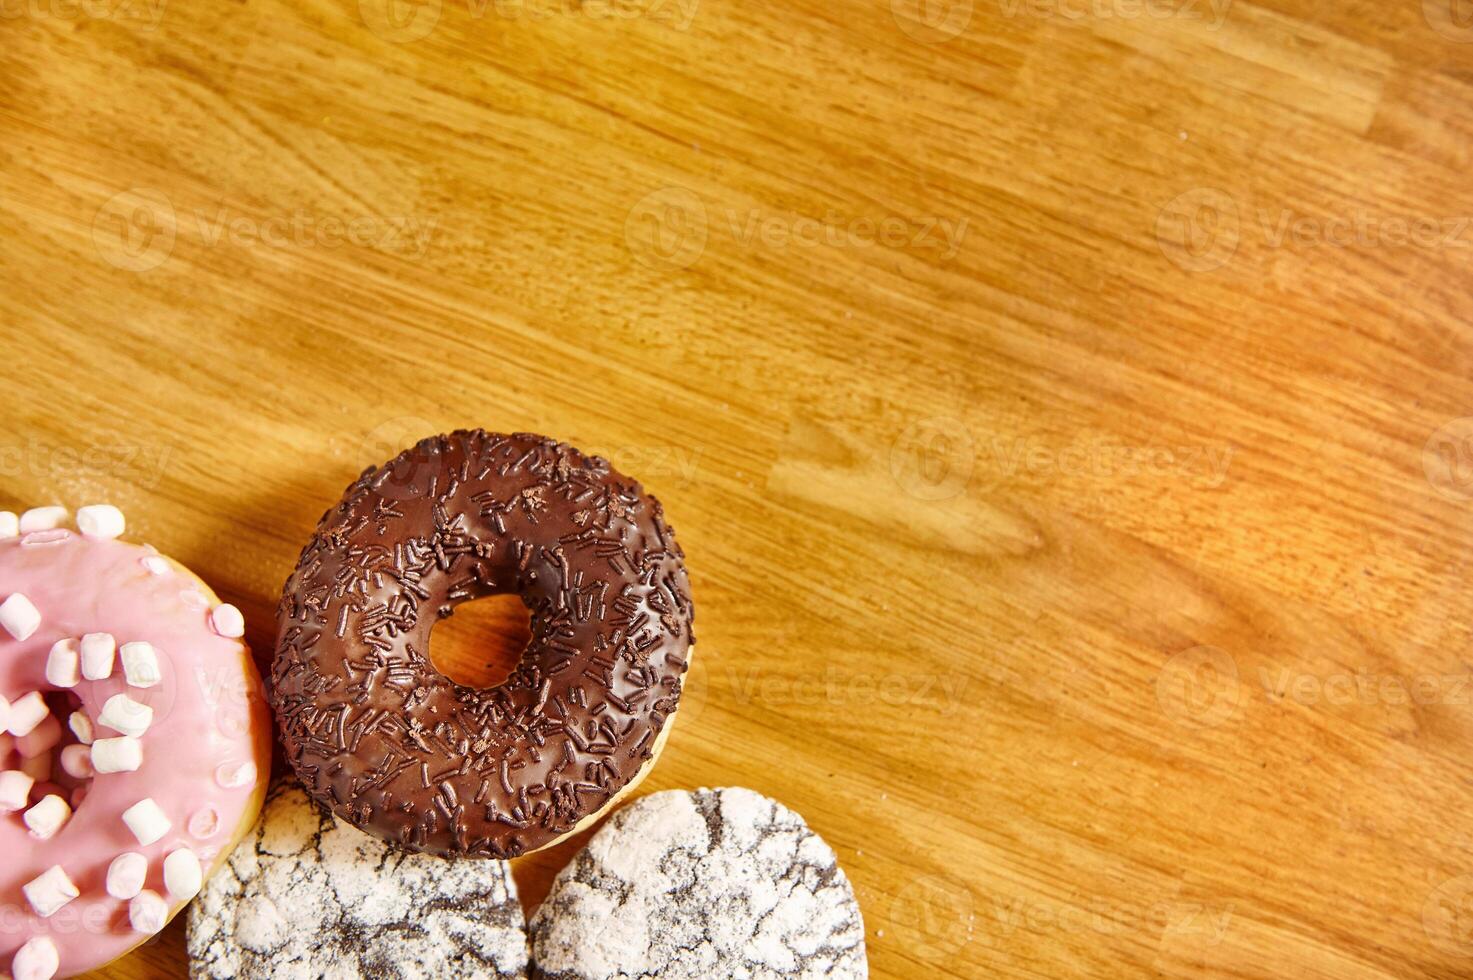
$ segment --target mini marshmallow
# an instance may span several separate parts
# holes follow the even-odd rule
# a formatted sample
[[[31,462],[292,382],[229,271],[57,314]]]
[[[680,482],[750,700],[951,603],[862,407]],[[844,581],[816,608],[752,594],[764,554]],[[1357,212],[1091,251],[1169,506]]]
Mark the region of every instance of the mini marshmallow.
[[[29,794],[35,780],[31,776],[21,771],[9,770],[0,772],[0,812],[12,812],[24,809],[27,805]]]
[[[41,614],[30,600],[24,595],[18,592],[10,595],[0,606],[0,624],[17,640],[24,641],[34,634],[41,622]]]
[[[16,538],[19,534],[19,518],[14,512],[6,511],[0,511],[0,539]]]
[[[94,738],[92,722],[85,712],[78,710],[71,713],[68,722],[69,727],[83,745],[90,745]]]
[[[191,899],[199,892],[203,884],[203,872],[198,856],[189,848],[181,848],[170,853],[164,858],[163,869],[165,886],[170,895],[185,900]]]
[[[41,840],[48,840],[70,819],[72,811],[67,801],[60,796],[53,794],[47,796],[24,813],[23,819],[33,838]]]
[[[106,874],[106,891],[112,897],[125,900],[132,899],[142,891],[147,872],[147,860],[143,854],[136,852],[124,852],[112,860]]]
[[[24,895],[36,913],[43,918],[50,916],[73,899],[79,897],[79,891],[59,864],[55,865],[22,887]]]
[[[38,936],[29,940],[17,951],[12,960],[11,973],[14,980],[51,980],[59,968],[59,953],[52,939],[46,936]]]
[[[15,748],[23,759],[33,758],[49,752],[60,742],[62,735],[62,728],[59,721],[54,716],[49,715],[27,735],[19,737],[15,740]]]
[[[98,774],[136,771],[142,763],[142,752],[141,741],[135,737],[123,736],[123,737],[99,739],[93,742],[90,748],[90,763]]]
[[[169,562],[161,556],[157,555],[149,555],[140,559],[140,563],[151,575],[163,575],[169,571]]]
[[[125,531],[125,520],[121,511],[115,506],[103,504],[85,506],[78,509],[76,516],[77,527],[82,534],[89,537],[108,538],[117,538]]]
[[[108,678],[112,674],[116,641],[110,633],[90,633],[82,636],[80,644],[81,654],[81,670],[83,678],[90,680],[96,680]]]
[[[97,773],[91,759],[92,750],[89,746],[80,744],[72,744],[63,748],[60,754],[60,760],[63,771],[73,778],[80,780],[90,778]]]
[[[141,933],[154,934],[161,931],[167,920],[168,914],[168,904],[160,895],[151,890],[144,890],[131,900],[129,906],[129,920],[134,930]]]
[[[125,643],[118,649],[127,682],[131,686],[143,688],[155,686],[162,678],[156,651],[150,643],[139,641]]]
[[[215,606],[211,611],[210,616],[211,625],[218,634],[225,637],[236,638],[243,636],[244,632],[244,622],[243,617],[238,608],[227,603]]]
[[[111,728],[125,735],[140,736],[146,732],[153,720],[153,709],[149,706],[134,700],[126,694],[117,694],[107,699],[98,718],[98,724]]]
[[[145,798],[123,812],[122,819],[142,845],[146,846],[156,842],[168,832],[172,825],[162,810],[152,798]]]
[[[11,706],[9,701],[0,695],[0,732],[8,733],[10,720]]]
[[[64,638],[56,642],[50,649],[46,665],[46,678],[48,683],[59,688],[73,688],[81,681],[80,666],[80,642],[73,638]]]
[[[57,505],[32,508],[19,515],[18,530],[23,533],[56,529],[64,522],[67,516],[67,511],[65,507]]]
[[[39,692],[32,691],[10,704],[9,732],[17,737],[27,735],[49,716],[50,711]]]

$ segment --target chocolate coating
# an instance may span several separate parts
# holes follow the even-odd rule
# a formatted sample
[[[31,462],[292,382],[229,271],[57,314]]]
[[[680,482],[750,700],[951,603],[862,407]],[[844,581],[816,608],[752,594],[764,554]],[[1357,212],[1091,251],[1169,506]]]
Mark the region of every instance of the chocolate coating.
[[[692,636],[693,611],[682,553],[657,501],[603,460],[541,436],[472,430],[426,439],[382,467],[367,469],[323,517],[283,590],[270,694],[287,756],[310,795],[357,827],[414,851],[510,858],[553,841],[606,804],[652,757],[656,737],[678,704]],[[439,672],[427,658],[431,628],[461,602],[498,593],[517,593],[531,612],[531,638],[517,668],[503,684],[485,690],[457,684]]]

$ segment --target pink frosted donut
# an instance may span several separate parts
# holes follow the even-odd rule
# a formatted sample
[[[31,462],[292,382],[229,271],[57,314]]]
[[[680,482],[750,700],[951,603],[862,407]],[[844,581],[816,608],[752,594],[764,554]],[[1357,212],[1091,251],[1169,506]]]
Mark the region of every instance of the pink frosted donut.
[[[36,508],[20,516],[0,511],[0,856],[0,963],[18,980],[68,976],[101,967],[150,937],[190,900],[259,814],[269,771],[269,724],[260,680],[242,640],[242,619],[186,569],[146,547],[122,542],[123,517],[106,505],[79,509],[74,531],[62,527],[67,515],[63,508]]]

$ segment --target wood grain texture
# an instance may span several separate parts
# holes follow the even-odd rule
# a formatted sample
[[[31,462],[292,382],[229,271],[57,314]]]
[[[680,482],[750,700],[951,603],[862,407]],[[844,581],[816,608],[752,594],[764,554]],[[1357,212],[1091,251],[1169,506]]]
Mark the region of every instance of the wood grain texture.
[[[1473,13],[1462,0],[887,0],[742,4],[725,0],[272,0],[164,5],[162,0],[0,2],[0,331],[7,354],[0,414],[0,505],[110,500],[125,508],[134,535],[185,561],[246,612],[253,647],[270,649],[275,596],[317,517],[357,473],[422,435],[460,425],[542,431],[606,454],[662,498],[690,559],[701,646],[677,730],[646,788],[746,785],[787,802],[835,847],[861,898],[874,976],[1452,977],[1473,974],[1472,617],[1462,597],[1473,521],[1472,316]],[[101,975],[134,979],[185,973],[179,926]],[[534,905],[581,840],[517,862],[524,899]],[[446,638],[454,657],[476,656],[472,629]]]

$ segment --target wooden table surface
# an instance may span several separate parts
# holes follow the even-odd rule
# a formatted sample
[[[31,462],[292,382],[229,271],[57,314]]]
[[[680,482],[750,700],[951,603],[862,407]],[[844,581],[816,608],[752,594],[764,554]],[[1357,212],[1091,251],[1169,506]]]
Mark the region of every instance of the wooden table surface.
[[[690,558],[701,645],[675,736],[645,789],[743,784],[786,801],[836,848],[862,903],[874,976],[1448,977],[1473,975],[1473,616],[1464,597],[1473,514],[1473,184],[1473,12],[1464,0],[866,0],[308,0],[9,0],[0,4],[0,326],[7,360],[0,409],[0,506],[109,500],[125,508],[133,534],[182,559],[246,612],[253,647],[270,650],[275,596],[317,517],[357,472],[423,435],[461,425],[547,432],[608,456],[662,498]],[[179,924],[101,976],[184,975]],[[437,657],[473,658],[508,642],[486,615],[442,635]],[[523,897],[533,907],[581,841],[517,862]]]

